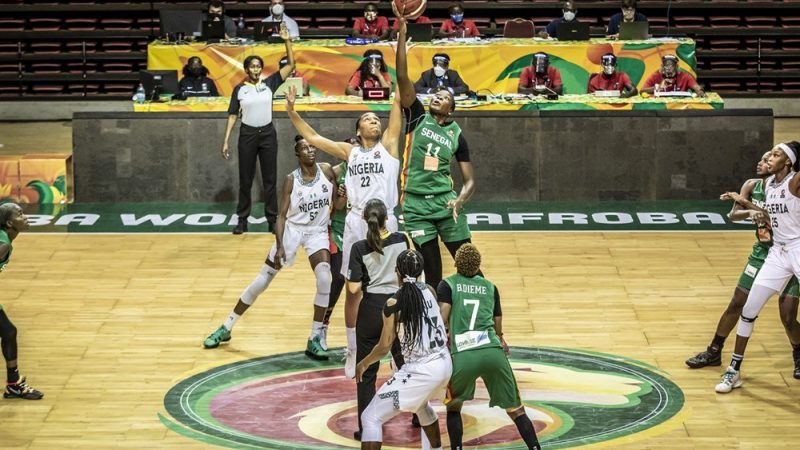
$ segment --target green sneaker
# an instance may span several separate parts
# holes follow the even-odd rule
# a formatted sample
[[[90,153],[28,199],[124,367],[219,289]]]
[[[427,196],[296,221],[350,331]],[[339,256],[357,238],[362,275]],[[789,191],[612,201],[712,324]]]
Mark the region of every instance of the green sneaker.
[[[230,341],[231,337],[231,333],[224,326],[220,326],[217,330],[210,335],[204,340],[203,345],[206,349],[210,349],[215,348],[219,346],[221,342],[226,342]]]
[[[316,360],[329,360],[328,354],[322,347],[320,343],[320,338],[321,337],[317,336],[312,339],[308,339],[307,347],[304,353],[309,357]]]

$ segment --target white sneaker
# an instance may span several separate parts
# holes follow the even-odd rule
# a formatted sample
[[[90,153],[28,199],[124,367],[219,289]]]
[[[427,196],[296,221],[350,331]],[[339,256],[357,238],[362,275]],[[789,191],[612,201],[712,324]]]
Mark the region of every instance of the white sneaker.
[[[320,329],[319,338],[319,343],[323,350],[328,351],[327,337],[328,329],[328,325],[322,325],[324,326]]]
[[[354,379],[356,374],[356,351],[346,350],[345,369],[344,367],[345,374],[346,379]]]
[[[724,374],[720,383],[716,385],[715,390],[718,393],[730,393],[733,389],[741,387],[743,383],[740,376],[740,372],[735,370],[729,366],[725,374]]]

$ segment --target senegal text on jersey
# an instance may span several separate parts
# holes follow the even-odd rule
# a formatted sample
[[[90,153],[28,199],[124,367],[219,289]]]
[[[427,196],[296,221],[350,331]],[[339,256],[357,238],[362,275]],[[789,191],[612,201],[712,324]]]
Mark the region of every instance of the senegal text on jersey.
[[[421,135],[429,138],[449,148],[452,148],[452,143],[446,138],[442,136],[427,128],[423,128],[421,131]]]

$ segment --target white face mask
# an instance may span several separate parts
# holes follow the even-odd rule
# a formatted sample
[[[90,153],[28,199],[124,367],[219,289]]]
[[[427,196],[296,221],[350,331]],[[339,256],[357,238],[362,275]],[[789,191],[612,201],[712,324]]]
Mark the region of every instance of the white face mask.
[[[442,67],[437,65],[433,69],[435,76],[440,77],[444,76],[446,73],[446,69]]]
[[[567,11],[563,13],[563,16],[566,21],[570,21],[574,20],[576,15],[575,12],[569,11]]]
[[[271,7],[272,14],[275,16],[280,16],[284,11],[284,6],[281,4],[276,4]]]

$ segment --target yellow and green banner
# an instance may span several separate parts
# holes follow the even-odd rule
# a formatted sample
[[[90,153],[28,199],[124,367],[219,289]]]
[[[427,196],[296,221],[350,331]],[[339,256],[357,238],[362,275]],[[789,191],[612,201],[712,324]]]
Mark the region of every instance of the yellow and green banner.
[[[673,54],[681,59],[681,69],[694,76],[696,67],[695,44],[691,39],[655,39],[643,41],[623,41],[596,39],[584,42],[564,42],[534,39],[501,39],[462,43],[444,42],[412,44],[409,53],[409,70],[413,79],[418,79],[420,74],[431,67],[431,58],[435,53],[444,52],[451,57],[450,67],[458,72],[472,90],[481,93],[516,93],[520,73],[530,62],[534,52],[543,51],[551,56],[551,65],[560,70],[565,94],[585,94],[590,74],[600,72],[600,59],[603,54],[614,53],[618,58],[618,68],[628,74],[635,85],[640,89],[648,76],[660,68],[662,55]],[[265,61],[265,73],[273,73],[285,51],[284,44],[231,45],[219,44],[203,44],[169,45],[155,42],[148,47],[148,70],[181,70],[191,56],[199,56],[215,81],[221,95],[228,97],[245,76],[241,63],[250,55],[260,55]],[[306,77],[313,95],[342,95],[351,76],[357,69],[366,50],[374,48],[382,51],[391,75],[395,79],[395,45],[387,42],[362,46],[348,46],[338,39],[302,41],[294,44],[299,71]]]

